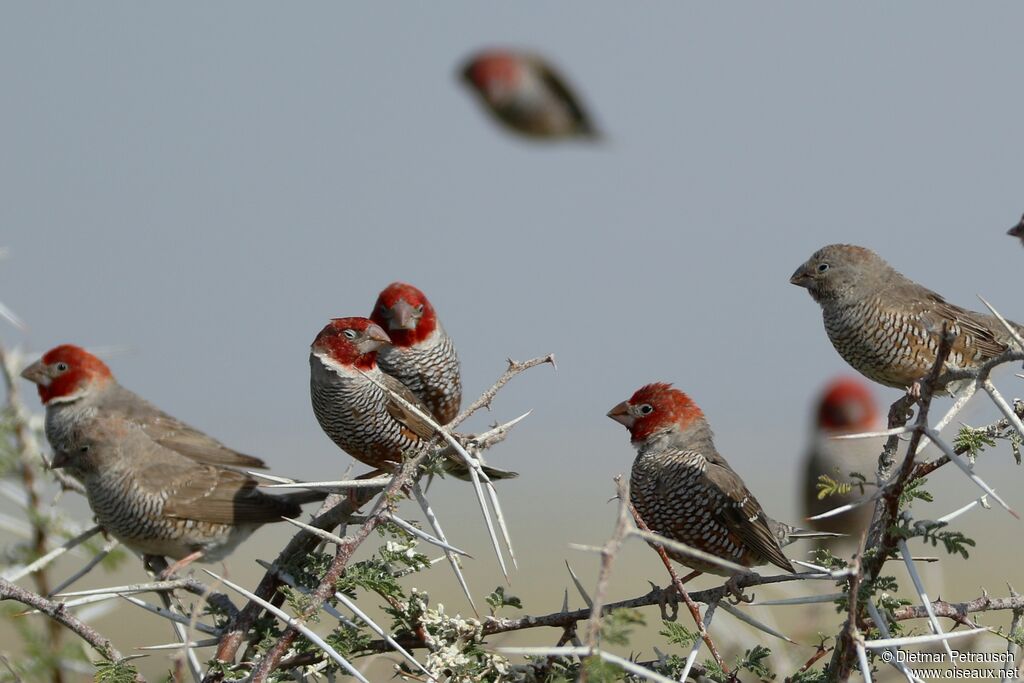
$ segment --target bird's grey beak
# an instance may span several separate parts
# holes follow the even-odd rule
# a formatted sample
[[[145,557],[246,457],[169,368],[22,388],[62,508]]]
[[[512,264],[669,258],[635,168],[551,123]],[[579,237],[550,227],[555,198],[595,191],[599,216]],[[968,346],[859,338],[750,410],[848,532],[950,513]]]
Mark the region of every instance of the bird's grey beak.
[[[627,428],[631,428],[636,418],[630,413],[628,403],[623,401],[608,411],[607,416],[623,425]]]
[[[807,287],[807,286],[811,279],[804,265],[802,265],[793,273],[789,281],[792,284],[801,287]]]
[[[377,350],[382,346],[391,344],[391,339],[381,327],[375,324],[370,324],[365,330],[363,339],[359,341],[358,346],[360,353],[367,353]]]
[[[46,386],[50,384],[51,378],[47,372],[46,367],[41,360],[26,367],[21,373],[21,377],[38,385]]]
[[[1024,217],[1022,217],[1021,221],[1017,224],[1008,230],[1007,234],[1011,236],[1018,237],[1024,236]]]
[[[389,329],[394,330],[415,330],[417,323],[416,310],[402,298],[391,308],[392,314],[389,323]]]
[[[61,469],[69,465],[70,459],[66,452],[61,450],[55,452],[54,456],[50,464],[50,469],[52,470]]]

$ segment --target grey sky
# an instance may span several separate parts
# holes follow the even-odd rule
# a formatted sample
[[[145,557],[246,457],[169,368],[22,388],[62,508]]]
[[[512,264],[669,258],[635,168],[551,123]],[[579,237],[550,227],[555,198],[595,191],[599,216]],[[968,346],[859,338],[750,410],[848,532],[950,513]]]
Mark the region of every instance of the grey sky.
[[[1024,208],[1020,29],[1024,16],[1021,4],[829,3],[457,3],[117,5],[30,3],[8,4],[0,29],[0,241],[12,254],[0,267],[0,298],[31,324],[26,343],[40,350],[61,342],[132,347],[109,362],[124,384],[242,450],[259,454],[289,475],[333,477],[350,461],[321,434],[309,408],[307,345],[329,317],[368,313],[378,289],[396,278],[414,282],[430,295],[462,355],[467,393],[476,394],[501,371],[505,358],[557,353],[559,371],[538,370],[516,381],[494,406],[497,418],[535,409],[520,436],[494,452],[495,463],[524,472],[506,497],[564,495],[564,481],[579,483],[565,500],[587,519],[609,520],[610,475],[628,469],[632,454],[624,431],[603,414],[644,382],[667,379],[692,394],[708,414],[724,452],[769,507],[792,512],[789,473],[804,448],[810,395],[844,366],[824,335],[817,306],[787,278],[815,248],[839,240],[874,247],[904,273],[971,308],[981,292],[1010,317],[1024,318],[1018,295],[1024,251],[1004,233]],[[548,55],[582,92],[609,141],[599,146],[525,144],[499,131],[455,80],[454,68],[472,50],[494,44],[530,47]],[[759,494],[757,480],[766,476],[780,489]]]

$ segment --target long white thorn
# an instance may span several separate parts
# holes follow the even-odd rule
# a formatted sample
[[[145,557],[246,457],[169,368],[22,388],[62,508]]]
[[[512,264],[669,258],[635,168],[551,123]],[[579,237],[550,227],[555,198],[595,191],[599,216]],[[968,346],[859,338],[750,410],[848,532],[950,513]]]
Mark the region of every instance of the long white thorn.
[[[58,593],[68,587],[87,574],[101,562],[119,545],[119,540],[112,538],[104,544],[103,548],[80,569],[61,583],[51,591],[51,595]]]
[[[816,515],[806,518],[810,521],[820,520],[839,515],[863,505],[872,503],[883,495],[881,489],[869,495],[849,503],[844,504]]]
[[[848,440],[869,439],[909,433],[913,432],[915,428],[911,426],[904,426],[880,431],[866,432],[828,436],[829,440]]]
[[[988,507],[987,499],[987,495],[983,495],[982,497],[973,501],[954,511],[935,520],[936,522],[943,523],[948,523],[980,504],[983,507]]]
[[[747,568],[728,561],[682,543],[651,532],[644,531],[639,529],[630,529],[629,535],[636,536],[644,540],[690,557],[705,561],[730,571],[745,574],[751,571]]]
[[[866,683],[872,683],[872,679],[870,673],[870,666],[867,657],[865,647],[862,643],[858,641],[855,644],[862,676]]]
[[[431,426],[454,450],[464,461],[468,468],[475,492],[484,517],[485,523],[495,551],[504,577],[508,582],[508,573],[500,546],[498,542],[494,527],[482,489],[481,478],[490,481],[479,462],[469,454],[447,429],[437,423],[432,417],[410,402],[387,387],[365,372],[360,371],[363,376],[387,394],[400,405]]]
[[[25,332],[28,328],[26,324],[9,308],[0,301],[0,317],[4,318],[20,331]]]
[[[696,637],[686,660],[684,668],[679,678],[680,683],[685,683],[695,661],[703,639],[699,637]],[[704,627],[705,632],[711,622],[712,616],[719,603],[714,603],[707,606],[702,620]]]
[[[977,382],[972,382],[961,389],[957,394],[953,404],[944,415],[930,430],[935,434],[939,434],[954,418],[963,408],[976,392],[977,388]],[[925,437],[920,440],[915,455],[922,453],[930,441],[934,441],[926,428]]]
[[[514,569],[518,569],[518,566],[510,536],[503,513],[497,494],[492,482],[487,478],[484,483],[487,490],[490,502],[495,514],[501,534]]]
[[[890,632],[887,622],[882,617],[872,600],[867,600],[866,604],[869,614],[874,622],[877,629],[883,638],[890,638]],[[913,675],[906,666],[899,659],[897,652],[897,648],[886,648],[893,656],[890,662],[894,667],[901,671],[909,683],[924,683],[921,679]]]
[[[339,591],[334,593],[335,598],[354,614],[358,618],[363,621],[366,625],[393,648],[397,652],[410,663],[428,676],[431,681],[437,680],[435,676],[421,664],[386,631],[374,621],[364,612],[346,595]]]
[[[910,575],[918,595],[928,615],[928,620],[934,634],[939,635],[945,635],[931,605],[931,601],[925,589],[922,581],[913,563],[913,559],[908,546],[904,539],[898,539],[898,545],[907,570]],[[951,649],[947,641],[943,640],[943,646],[946,652],[950,662],[954,661]]]
[[[598,650],[593,652],[603,660],[616,665],[628,672],[643,679],[660,683],[676,683],[675,681],[655,672],[645,668],[636,663],[603,650]]]
[[[983,384],[984,390],[989,394],[993,401],[1006,418],[1024,439],[1024,424],[1005,400],[990,379],[986,379]]]
[[[848,568],[837,570],[831,570],[825,567],[811,563],[794,559],[790,562],[811,569],[819,573],[824,577],[839,579],[852,575],[852,569]],[[813,576],[809,576],[806,578],[813,578]]]
[[[117,595],[125,600],[154,614],[170,621],[188,626],[191,622],[188,618],[170,611],[162,607],[154,605],[130,595]],[[201,623],[196,623],[195,628],[204,633],[211,635],[220,635],[220,631],[214,627]]]
[[[593,602],[582,583],[577,576],[567,560],[565,562],[567,569],[576,588],[588,608],[592,608]]]
[[[845,593],[832,593],[830,594],[804,596],[784,599],[760,601],[751,603],[751,606],[775,606],[794,605],[824,603],[834,602],[836,600],[845,596]]]
[[[31,563],[21,568],[9,570],[1,575],[4,579],[13,582],[46,566],[55,559],[84,542],[100,531],[101,527],[97,525],[90,528],[65,542]]]
[[[797,644],[794,640],[731,605],[727,601],[718,603],[725,611],[740,620],[768,634],[786,641],[792,644]]]
[[[298,520],[286,517],[282,517],[283,520],[292,524],[312,534],[321,538],[326,541],[341,545],[346,543],[344,538],[328,531],[305,523]]]
[[[410,523],[402,519],[391,513],[385,513],[384,518],[393,523],[411,535],[437,547],[467,557],[471,557],[467,552],[455,547],[440,539],[427,533]]]
[[[216,646],[219,642],[219,638],[212,638],[199,641],[192,641],[188,643],[177,642],[150,646],[141,646],[134,649],[145,651],[178,650],[186,647],[190,648],[209,647]]]
[[[292,484],[296,483],[296,480],[289,478],[270,474],[265,472],[255,471],[246,471],[247,474],[255,478],[262,479],[282,484]]]
[[[282,610],[240,586],[204,568],[205,572],[235,591],[260,605],[290,627],[299,631],[308,639],[319,647],[334,661],[362,683],[369,683],[362,673],[317,634],[302,622],[292,617]]]
[[[441,540],[447,542],[447,540],[440,523],[423,492],[419,480],[414,480],[412,490],[417,502],[435,533]],[[451,551],[443,548],[445,556],[453,570],[460,585],[475,614],[480,616],[467,583],[462,572],[458,560]]]
[[[981,295],[977,295],[979,299],[999,321],[1017,345],[1017,350],[1024,351],[1024,341],[1013,326],[983,297]]]
[[[127,594],[143,592],[151,592],[171,590],[183,587],[188,584],[188,580],[180,580],[162,581],[132,584],[106,588],[101,588],[70,592],[54,593],[53,597],[59,598],[85,596]]]
[[[918,645],[967,637],[974,636],[978,634],[992,632],[987,628],[978,628],[962,631],[953,631],[948,633],[935,635],[927,635],[880,639],[868,641],[864,641],[864,646],[869,649],[883,649],[891,647],[901,647],[911,645]]]
[[[281,581],[305,595],[310,595],[313,591],[298,584],[298,583],[292,575],[282,569],[276,567],[271,563],[257,558],[256,563],[266,570],[271,572],[278,577]],[[346,626],[355,628],[356,624],[343,615],[329,603],[324,603],[323,610],[341,623]]]
[[[940,438],[938,434],[931,430],[926,428],[925,432],[959,469],[965,473],[975,484],[994,499],[1015,518],[1020,519],[1019,514],[1015,511],[986,483],[976,474],[974,473],[972,468],[959,457],[953,449]]]
[[[386,488],[392,481],[392,477],[376,477],[371,479],[357,480],[347,480],[312,482],[291,482],[267,485],[260,487],[268,489],[297,489],[320,490],[335,493],[344,493],[353,489],[366,488]]]

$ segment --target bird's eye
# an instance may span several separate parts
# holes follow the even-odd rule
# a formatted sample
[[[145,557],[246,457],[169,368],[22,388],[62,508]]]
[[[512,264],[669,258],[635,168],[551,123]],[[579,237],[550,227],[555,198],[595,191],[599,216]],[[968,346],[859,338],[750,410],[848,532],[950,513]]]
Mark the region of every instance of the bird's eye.
[[[356,339],[358,335],[356,331],[351,329],[346,329],[343,333],[347,339],[352,340]]]
[[[381,312],[386,315],[390,315],[391,311],[391,309],[386,305],[382,303],[380,306]]]
[[[422,314],[424,310],[424,305],[420,304],[415,309],[418,314]]]
[[[822,263],[818,265],[817,270],[819,273],[823,273],[827,271],[830,267],[828,263]]]
[[[90,446],[88,445],[84,445],[79,448],[80,452],[85,453],[89,451],[90,450]]]
[[[648,404],[644,404],[639,407],[640,414],[647,415],[653,412],[653,407]]]
[[[56,365],[56,370],[59,372],[63,372],[67,371],[69,366],[66,363],[62,362],[58,362]]]

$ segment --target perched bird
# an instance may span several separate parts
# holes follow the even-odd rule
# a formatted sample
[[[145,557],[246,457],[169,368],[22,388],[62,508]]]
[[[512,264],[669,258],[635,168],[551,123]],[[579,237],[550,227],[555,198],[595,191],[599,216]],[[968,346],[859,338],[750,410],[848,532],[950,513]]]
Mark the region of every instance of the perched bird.
[[[170,576],[194,560],[215,561],[224,557],[261,525],[301,514],[300,504],[324,499],[325,492],[302,492],[279,497],[258,491],[256,480],[238,471],[197,462],[153,440],[142,425],[123,415],[108,414],[82,418],[53,445],[55,454],[51,467],[64,469],[84,485],[89,504],[102,528],[130,548],[147,555],[171,557],[177,561],[164,573]]]
[[[483,104],[508,130],[527,137],[542,138],[598,137],[598,133],[577,97],[560,75],[539,56],[519,51],[495,49],[483,51],[472,56],[461,69],[461,77],[480,97]]]
[[[844,377],[831,381],[823,392],[815,412],[811,446],[804,461],[804,512],[807,517],[814,516],[861,498],[863,494],[857,488],[846,494],[834,494],[820,500],[818,496],[819,477],[826,475],[836,481],[849,481],[849,472],[858,472],[868,477],[875,471],[882,444],[871,440],[834,440],[833,436],[871,431],[879,428],[879,413],[870,389],[859,379]],[[853,544],[858,544],[864,530],[868,528],[872,516],[873,505],[862,505],[842,514],[810,522],[811,528],[845,535],[832,539],[821,539],[816,545],[837,552],[847,553]]]
[[[1024,244],[1024,215],[1018,223],[1008,230],[1007,234],[1011,236],[1015,237],[1021,240],[1022,244]]]
[[[211,437],[164,412],[118,383],[105,363],[80,347],[66,344],[51,349],[38,361],[23,370],[22,377],[36,384],[39,396],[46,408],[45,433],[51,445],[66,441],[68,433],[83,419],[95,416],[116,416],[135,423],[156,443],[200,463],[251,469],[266,467],[261,459],[234,451]]]
[[[350,317],[333,320],[321,330],[312,344],[310,354],[310,393],[314,414],[327,436],[352,457],[379,470],[389,471],[409,453],[431,440],[434,435],[433,428],[374,382],[378,382],[426,414],[430,412],[404,384],[378,367],[377,356],[379,349],[390,343],[389,337],[381,327],[367,318]],[[445,463],[445,470],[460,478],[468,477],[467,466],[453,454]],[[491,479],[513,477],[517,474],[482,466]]]
[[[716,450],[711,430],[701,410],[686,394],[666,383],[653,383],[640,388],[627,400],[612,408],[607,415],[628,429],[637,454],[632,467],[630,482],[630,499],[637,512],[653,532],[745,567],[770,563],[791,572],[795,570],[780,548],[797,538],[818,536],[769,518],[740,477]],[[696,570],[688,579],[702,571],[726,576],[729,572],[722,567],[665,549],[673,559]]]
[[[428,409],[433,418],[442,425],[451,422],[459,412],[462,394],[460,364],[453,343],[439,321],[432,305],[422,291],[409,284],[394,282],[380,292],[370,317],[372,321],[385,330],[390,338],[390,344],[377,349],[377,362],[383,372],[400,380]]]
[[[825,329],[833,345],[846,362],[866,377],[883,385],[904,389],[915,386],[933,367],[944,326],[957,336],[944,369],[961,369],[975,367],[1005,351],[1012,342],[1010,334],[994,316],[969,311],[946,302],[941,296],[903,276],[870,249],[852,245],[834,244],[819,249],[793,273],[789,282],[806,289],[822,309]],[[1019,333],[1024,333],[1020,325],[1011,323]]]

